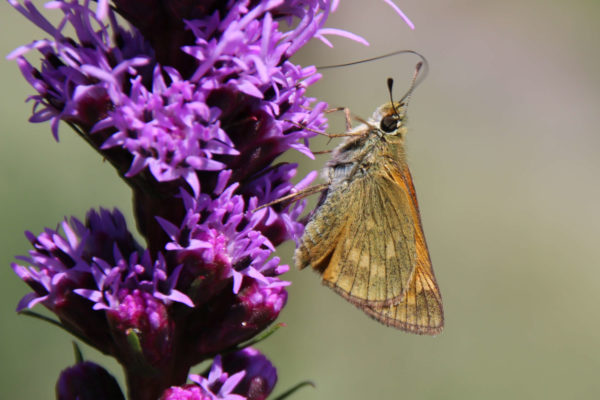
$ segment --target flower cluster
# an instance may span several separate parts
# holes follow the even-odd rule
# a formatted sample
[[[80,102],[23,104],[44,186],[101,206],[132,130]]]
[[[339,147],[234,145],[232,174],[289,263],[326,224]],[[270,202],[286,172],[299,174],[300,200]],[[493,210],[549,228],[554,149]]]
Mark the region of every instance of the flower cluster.
[[[73,217],[61,223],[62,232],[49,229],[38,235],[26,233],[34,249],[12,268],[34,290],[20,301],[18,311],[41,303],[57,316],[61,325],[79,339],[116,358],[124,366],[130,399],[163,398],[265,398],[276,383],[276,371],[258,351],[243,346],[276,319],[288,296],[281,275],[289,268],[272,255],[277,244],[300,235],[304,227],[298,220],[304,204],[270,206],[254,212],[256,208],[309,185],[315,173],[293,185],[297,165],[274,161],[290,148],[312,157],[307,140],[327,125],[323,112],[327,106],[305,95],[306,88],[320,79],[315,67],[301,67],[291,62],[289,57],[312,38],[345,32],[323,30],[324,22],[336,4],[322,0],[137,1],[69,0],[47,2],[46,8],[63,13],[62,21],[55,27],[30,0],[9,0],[12,6],[50,36],[15,50],[9,57],[15,59],[24,76],[34,89],[32,122],[50,121],[53,135],[58,141],[61,122],[70,126],[104,158],[111,163],[133,191],[135,220],[145,243],[135,241],[119,210],[90,211],[84,223]],[[111,377],[100,367],[86,361],[63,372],[56,389],[70,399],[88,380],[93,388]],[[193,383],[185,384],[190,368],[213,357],[213,365],[207,374],[189,376]],[[33,49],[42,55],[37,68],[27,58]],[[114,391],[113,383],[105,383],[102,389]]]
[[[307,139],[326,128],[325,104],[306,96],[306,89],[320,78],[315,67],[300,67],[289,58],[314,36],[329,44],[324,35],[334,34],[361,41],[365,40],[342,30],[322,28],[330,12],[337,7],[338,0],[149,0],[53,0],[45,8],[63,15],[55,27],[30,0],[8,0],[11,5],[50,37],[18,48],[10,54],[34,90],[31,122],[50,121],[52,134],[58,141],[61,123],[69,126],[115,168],[133,192],[135,223],[145,243],[136,242],[119,210],[89,210],[85,223],[75,218],[66,219],[59,230],[48,229],[38,235],[26,233],[34,249],[11,267],[33,290],[18,303],[19,312],[41,303],[56,315],[61,326],[86,343],[117,359],[124,368],[130,399],[264,399],[271,393],[278,377],[272,364],[246,343],[271,324],[287,301],[286,282],[279,277],[289,268],[272,255],[277,245],[302,233],[303,225],[298,220],[305,204],[281,204],[255,209],[308,186],[316,174],[312,173],[293,185],[297,165],[275,161],[290,148],[312,158]],[[57,384],[57,398],[124,398],[118,385],[106,370],[90,362],[81,362],[63,372]],[[212,366],[203,374],[187,376],[191,367],[212,358]],[[28,60],[34,50],[42,56],[38,67]]]

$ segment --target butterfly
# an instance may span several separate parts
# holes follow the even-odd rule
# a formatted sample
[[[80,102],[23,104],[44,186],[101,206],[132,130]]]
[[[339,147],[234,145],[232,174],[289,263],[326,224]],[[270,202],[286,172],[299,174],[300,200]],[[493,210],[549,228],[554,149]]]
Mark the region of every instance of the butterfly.
[[[357,118],[362,124],[346,133],[343,141],[334,151],[324,170],[329,182],[323,186],[321,197],[306,226],[294,256],[296,266],[300,269],[309,267],[320,273],[324,284],[379,322],[411,333],[434,335],[443,331],[444,319],[441,295],[436,281],[423,231],[417,198],[411,174],[406,161],[404,143],[407,132],[405,124],[407,106],[421,63],[419,63],[410,89],[400,101],[394,102],[391,96],[393,80],[387,79],[391,101],[379,107],[368,121]]]

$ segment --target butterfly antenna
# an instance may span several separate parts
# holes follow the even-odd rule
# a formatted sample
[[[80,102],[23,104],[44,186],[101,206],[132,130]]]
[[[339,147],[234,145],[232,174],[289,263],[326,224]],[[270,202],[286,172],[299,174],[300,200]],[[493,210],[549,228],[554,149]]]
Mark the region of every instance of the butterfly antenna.
[[[404,102],[404,110],[406,110],[412,94],[417,85],[417,82],[420,75],[420,72],[425,64],[422,62],[417,63],[411,84],[409,88],[403,97],[399,100],[399,104],[400,103]],[[391,78],[388,78],[388,85],[390,92],[390,98],[391,96],[391,83],[390,85]]]
[[[393,90],[393,79],[388,77],[387,82],[388,91],[389,95],[391,104],[395,114],[399,117],[400,117],[399,113],[395,106],[395,103],[393,99],[392,88]]]
[[[349,66],[361,64],[379,60],[395,56],[402,54],[411,54],[415,55],[421,59],[423,63],[427,64],[426,58],[421,54],[413,50],[399,50],[393,52],[382,55],[375,57],[360,60],[346,63],[331,65],[321,66],[317,66],[318,70],[332,69]]]
[[[420,65],[422,64],[421,72],[418,74],[418,78],[413,82],[413,89],[415,88],[424,80],[428,73],[429,68],[427,59],[423,55],[416,51],[412,50],[399,50],[393,52],[382,55],[375,57],[346,63],[331,65],[321,66],[317,66],[318,71],[319,70],[335,69],[337,68],[356,65],[376,61],[387,58],[392,57],[403,54],[411,54],[415,55],[421,59]]]

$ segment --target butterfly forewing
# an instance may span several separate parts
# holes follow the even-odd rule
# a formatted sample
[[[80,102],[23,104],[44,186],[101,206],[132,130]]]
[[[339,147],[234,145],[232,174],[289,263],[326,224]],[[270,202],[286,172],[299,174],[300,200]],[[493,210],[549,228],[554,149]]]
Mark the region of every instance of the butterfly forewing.
[[[329,267],[322,272],[324,282],[350,301],[358,305],[391,305],[400,300],[407,288],[416,255],[414,245],[414,232],[407,220],[410,216],[405,213],[408,199],[390,180],[380,174],[367,174],[363,177],[352,181],[346,191],[354,195],[349,197],[348,207],[354,211],[348,213],[347,234],[340,237],[336,245],[336,251],[339,255],[337,264],[330,263]]]
[[[416,258],[414,223],[409,193],[394,180],[392,175],[382,169],[368,168],[364,172],[352,175],[345,184],[330,186],[324,199],[307,225],[296,254],[296,263],[301,269],[309,265],[321,272],[323,282],[355,305],[391,305],[399,302],[407,288],[413,272]]]
[[[407,192],[410,196],[410,207],[415,228],[415,240],[416,256],[414,272],[407,291],[405,295],[400,302],[391,306],[368,306],[364,309],[367,314],[384,324],[408,331],[413,333],[434,335],[440,333],[443,328],[444,321],[442,301],[433,271],[421,224],[418,204],[410,170],[405,166],[400,174],[394,174],[394,180],[400,185],[406,185]]]

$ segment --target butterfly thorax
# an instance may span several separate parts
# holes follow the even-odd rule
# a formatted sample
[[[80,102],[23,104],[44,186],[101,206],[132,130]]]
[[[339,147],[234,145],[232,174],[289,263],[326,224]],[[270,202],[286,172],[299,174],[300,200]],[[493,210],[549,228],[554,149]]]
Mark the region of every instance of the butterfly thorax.
[[[331,183],[338,183],[376,174],[386,174],[389,169],[400,170],[405,163],[404,144],[404,138],[406,134],[406,128],[403,124],[403,114],[398,114],[394,108],[389,103],[378,108],[368,122],[353,129],[348,136],[334,151],[330,160],[326,165],[326,173]],[[401,105],[397,104],[397,109],[402,110]]]

